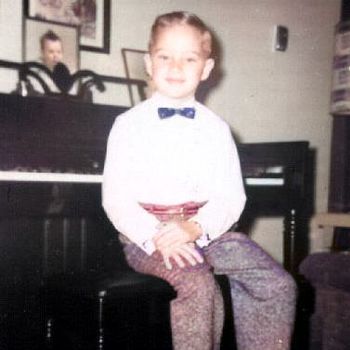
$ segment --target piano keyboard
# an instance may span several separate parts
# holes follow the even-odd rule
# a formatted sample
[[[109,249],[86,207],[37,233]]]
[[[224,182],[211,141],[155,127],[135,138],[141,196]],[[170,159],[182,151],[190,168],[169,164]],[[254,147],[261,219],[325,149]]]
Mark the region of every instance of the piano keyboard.
[[[244,178],[245,185],[252,186],[283,186],[285,182],[284,183],[284,178],[280,178],[258,177],[260,178],[255,177],[249,178],[251,177]]]
[[[102,183],[102,175],[94,174],[65,173],[36,172],[7,171],[0,171],[0,181],[9,181],[32,182],[56,182],[79,183]]]
[[[103,176],[99,174],[90,174],[68,173],[35,172],[15,171],[0,171],[0,181],[9,181],[32,182],[56,182],[79,183],[102,183]],[[249,186],[284,186],[284,177],[244,177],[244,183]]]

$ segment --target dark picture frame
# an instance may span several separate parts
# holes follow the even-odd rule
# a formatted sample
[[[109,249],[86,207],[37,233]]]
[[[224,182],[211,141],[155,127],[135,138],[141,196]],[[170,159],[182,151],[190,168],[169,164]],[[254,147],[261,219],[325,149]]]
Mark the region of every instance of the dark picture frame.
[[[79,53],[79,27],[60,23],[48,22],[33,18],[24,18],[23,35],[23,62],[33,61],[40,62],[40,56],[41,52],[40,43],[40,39],[43,34],[50,30],[59,36],[62,42],[64,53],[63,63],[68,67],[69,71],[73,73],[79,70],[80,66]]]
[[[32,0],[24,0],[24,15],[28,18],[34,18],[53,23],[60,23],[70,25],[77,25],[80,29],[80,36],[79,45],[80,49],[90,51],[104,53],[109,53],[110,49],[110,0],[68,0],[61,3],[59,7],[56,0],[51,6],[50,1]]]
[[[130,80],[140,80],[144,81],[148,83],[149,81],[149,77],[146,71],[144,57],[147,52],[148,51],[136,49],[123,48],[121,49],[126,78]],[[128,89],[131,105],[134,106],[138,102],[140,102],[140,95],[138,91],[134,91],[136,87],[134,84],[128,84]],[[149,88],[147,88],[144,94],[149,95]]]
[[[129,79],[148,80],[148,75],[145,68],[144,57],[147,53],[147,51],[143,50],[124,48],[121,49],[122,53],[123,63],[124,65],[126,77]]]

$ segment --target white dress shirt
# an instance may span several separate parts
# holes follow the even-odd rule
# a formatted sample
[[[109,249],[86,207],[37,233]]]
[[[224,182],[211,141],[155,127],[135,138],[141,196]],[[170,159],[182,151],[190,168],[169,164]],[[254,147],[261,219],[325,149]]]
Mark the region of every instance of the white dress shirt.
[[[154,251],[154,245],[148,244],[156,232],[159,221],[140,206],[139,203],[147,203],[173,205],[193,201],[197,202],[208,201],[192,219],[200,224],[209,240],[200,239],[196,242],[202,246],[226,232],[240,217],[246,200],[237,150],[227,123],[194,99],[188,107],[194,107],[196,111],[195,119],[191,119],[178,115],[165,119],[160,119],[157,112],[158,107],[172,107],[164,97],[156,92],[152,97],[117,117],[109,136],[104,170],[102,194],[104,208],[109,218],[117,230],[150,254]]]

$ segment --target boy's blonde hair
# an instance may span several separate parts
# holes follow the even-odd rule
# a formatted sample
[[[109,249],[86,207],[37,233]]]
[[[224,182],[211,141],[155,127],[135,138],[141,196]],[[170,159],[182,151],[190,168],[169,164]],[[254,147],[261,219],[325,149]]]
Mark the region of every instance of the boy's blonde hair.
[[[187,25],[191,26],[196,29],[201,33],[202,37],[202,47],[206,58],[210,58],[212,51],[212,35],[209,29],[201,19],[195,15],[189,12],[181,11],[177,11],[175,12],[167,13],[159,16],[156,18],[152,26],[149,44],[149,51],[151,52],[154,45],[160,32],[165,28],[170,27],[176,25]]]

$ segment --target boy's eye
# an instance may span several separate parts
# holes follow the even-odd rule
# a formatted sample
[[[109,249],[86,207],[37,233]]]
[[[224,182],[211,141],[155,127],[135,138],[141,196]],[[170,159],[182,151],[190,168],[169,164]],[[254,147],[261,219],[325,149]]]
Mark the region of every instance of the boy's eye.
[[[167,55],[162,55],[164,54],[160,55],[159,56],[158,55],[159,59],[164,60],[168,60],[169,58],[169,56]]]
[[[198,60],[194,57],[187,57],[186,60],[187,62],[192,63],[197,61]]]

